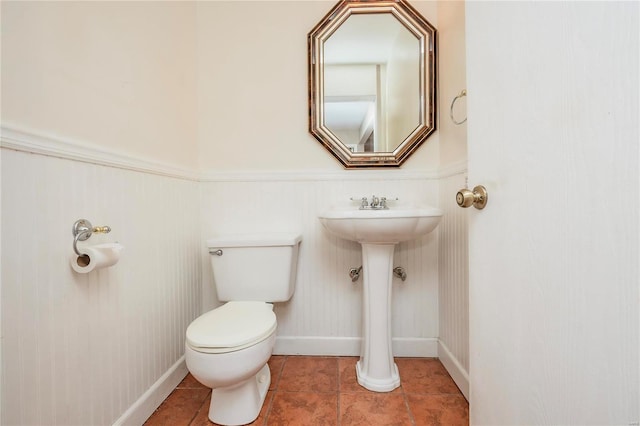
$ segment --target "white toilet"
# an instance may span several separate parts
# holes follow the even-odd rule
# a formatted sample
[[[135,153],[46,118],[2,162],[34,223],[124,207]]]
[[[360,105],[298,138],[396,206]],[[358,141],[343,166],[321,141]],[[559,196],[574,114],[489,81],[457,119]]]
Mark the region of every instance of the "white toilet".
[[[223,425],[240,425],[251,423],[258,416],[270,385],[270,371],[267,363],[274,347],[277,323],[271,302],[281,302],[289,300],[293,294],[296,276],[298,253],[301,236],[292,234],[264,234],[222,237],[207,240],[218,299],[227,303],[198,317],[187,327],[185,356],[187,368],[198,381],[213,389],[208,418],[215,423]]]

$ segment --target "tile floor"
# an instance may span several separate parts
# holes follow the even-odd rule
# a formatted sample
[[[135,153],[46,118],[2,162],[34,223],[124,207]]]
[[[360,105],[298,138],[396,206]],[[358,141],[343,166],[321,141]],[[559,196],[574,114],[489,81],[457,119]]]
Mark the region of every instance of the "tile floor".
[[[271,385],[260,415],[251,425],[301,426],[306,425],[335,426],[430,425],[468,425],[468,403],[437,358],[396,358],[402,385],[390,393],[377,393],[368,391],[357,384],[355,372],[356,357],[272,356],[269,362],[272,376]],[[176,426],[183,425],[187,426],[214,425],[207,417],[211,391],[200,384],[189,374],[185,378],[146,422],[145,426],[167,425]]]

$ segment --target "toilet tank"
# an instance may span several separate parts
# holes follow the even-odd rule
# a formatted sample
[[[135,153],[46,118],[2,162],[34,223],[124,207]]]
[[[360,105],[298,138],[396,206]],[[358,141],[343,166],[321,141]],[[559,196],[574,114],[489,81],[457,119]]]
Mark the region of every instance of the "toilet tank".
[[[296,279],[298,255],[301,238],[300,234],[254,234],[250,235],[237,235],[221,236],[207,240],[215,287],[220,301],[249,301],[282,302],[290,299],[294,291]]]

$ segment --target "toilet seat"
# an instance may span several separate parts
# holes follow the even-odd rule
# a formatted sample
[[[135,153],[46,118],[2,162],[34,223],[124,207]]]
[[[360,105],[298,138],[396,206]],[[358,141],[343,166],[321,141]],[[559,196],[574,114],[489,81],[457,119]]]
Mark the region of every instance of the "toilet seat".
[[[264,302],[250,301],[231,301],[219,307],[200,316],[189,325],[186,332],[186,344],[196,351],[206,353],[224,353],[236,351],[252,346],[264,340],[274,333],[277,326],[276,317],[273,311],[273,305]]]

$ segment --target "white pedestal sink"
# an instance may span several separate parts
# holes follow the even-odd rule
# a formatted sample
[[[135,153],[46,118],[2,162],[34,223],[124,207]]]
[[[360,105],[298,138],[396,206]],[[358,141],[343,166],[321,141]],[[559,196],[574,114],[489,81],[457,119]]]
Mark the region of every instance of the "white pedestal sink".
[[[397,243],[420,237],[432,231],[439,223],[442,213],[439,209],[429,207],[401,208],[382,210],[370,209],[360,210],[356,207],[340,209],[331,209],[318,216],[326,229],[339,237],[358,242],[362,245],[363,269],[363,337],[360,359],[356,366],[357,382],[368,390],[379,392],[389,392],[401,385],[398,370],[393,358],[391,339],[391,299],[393,260],[394,248]]]

